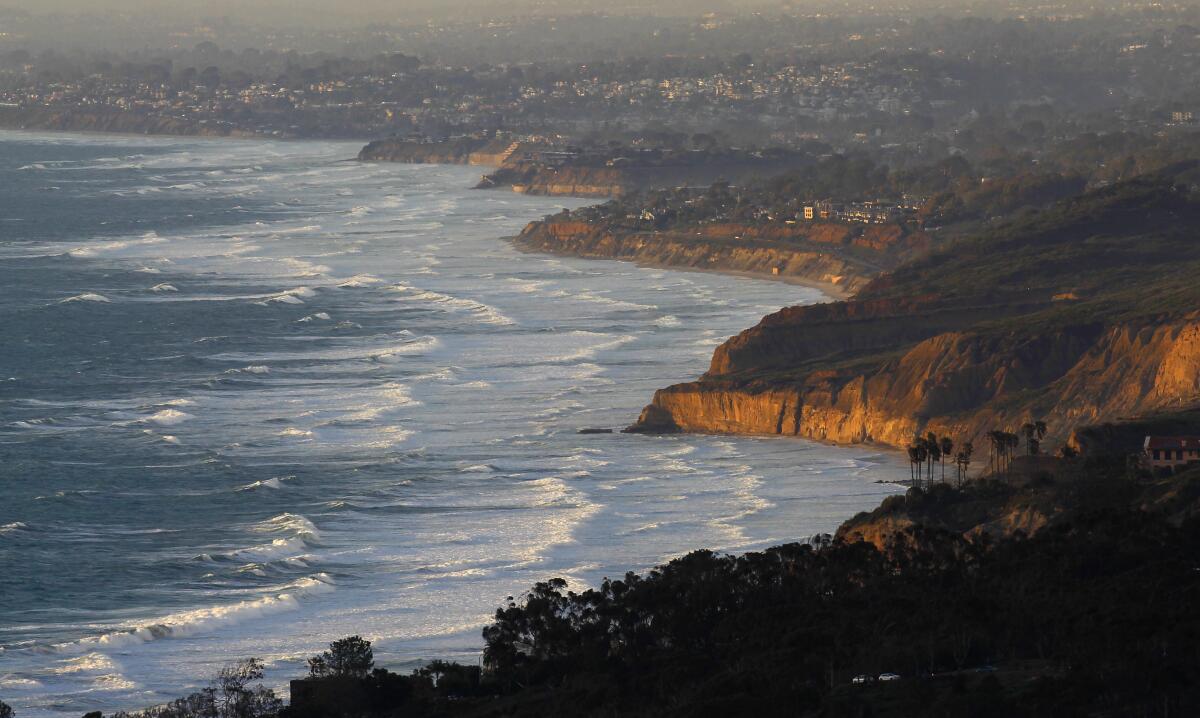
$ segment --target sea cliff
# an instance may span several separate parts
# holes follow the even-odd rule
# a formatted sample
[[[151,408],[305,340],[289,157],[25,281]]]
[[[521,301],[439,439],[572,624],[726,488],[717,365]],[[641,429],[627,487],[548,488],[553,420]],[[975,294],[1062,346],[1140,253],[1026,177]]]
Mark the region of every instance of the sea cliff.
[[[1036,417],[1051,426],[1049,441],[1065,441],[1075,429],[1124,417],[1178,410],[1200,402],[1200,291],[1185,277],[1195,270],[1188,227],[1200,222],[1200,205],[1169,184],[1143,181],[1094,193],[1040,216],[1017,223],[909,263],[868,283],[854,300],[829,305],[787,308],[718,347],[708,372],[698,380],[659,390],[631,431],[675,431],[788,435],[840,443],[877,443],[901,448],[928,430],[982,446],[986,431],[1015,428]]]
[[[863,286],[875,272],[875,267],[853,257],[841,256],[829,247],[791,243],[775,240],[716,235],[699,237],[676,233],[632,232],[580,222],[536,222],[530,224],[514,241],[516,246],[525,250],[580,257],[628,260],[648,265],[754,274],[770,278],[804,280],[825,285],[830,293],[841,295],[853,293]]]
[[[493,166],[497,167],[522,152],[522,144],[500,139],[460,138],[439,142],[420,142],[393,138],[374,141],[363,147],[358,156],[359,161],[390,162],[417,164],[447,164]]]
[[[603,222],[578,221],[565,214],[530,223],[514,241],[516,246],[526,250],[581,257],[626,260],[648,265],[752,274],[768,278],[809,282],[821,285],[834,297],[852,296],[885,268],[896,265],[901,257],[929,248],[928,236],[893,225],[870,226],[856,230],[836,223],[817,223],[798,228],[725,223],[699,225],[663,231],[645,230]]]

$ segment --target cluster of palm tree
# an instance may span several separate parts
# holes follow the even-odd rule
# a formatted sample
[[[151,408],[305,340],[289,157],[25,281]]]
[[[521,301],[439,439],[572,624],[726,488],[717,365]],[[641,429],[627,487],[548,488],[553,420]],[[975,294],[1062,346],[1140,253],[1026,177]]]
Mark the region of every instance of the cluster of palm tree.
[[[1026,440],[1028,455],[1035,456],[1039,454],[1041,442],[1047,432],[1047,426],[1044,421],[1038,420],[1038,421],[1026,423],[1021,427],[1021,432],[1024,436]]]
[[[965,479],[973,453],[973,445],[969,442],[965,443],[958,452],[954,454],[955,442],[949,437],[940,437],[930,431],[925,437],[918,437],[908,449],[908,454],[910,461],[910,478],[913,486],[919,488],[934,484],[934,467],[940,464],[941,472],[940,480],[944,484],[946,479],[945,469],[946,459],[952,459],[956,468],[957,482],[960,486]]]
[[[991,474],[995,475],[1007,472],[1012,460],[1013,453],[1019,446],[1020,438],[1018,434],[1002,430],[992,430],[987,433],[989,444],[989,469]]]
[[[992,474],[1006,473],[1009,469],[1015,451],[1019,448],[1022,436],[1025,438],[1027,454],[1034,457],[1040,453],[1041,443],[1048,430],[1046,423],[1040,420],[1024,423],[1019,433],[997,430],[990,431],[987,435],[990,443],[989,465]]]

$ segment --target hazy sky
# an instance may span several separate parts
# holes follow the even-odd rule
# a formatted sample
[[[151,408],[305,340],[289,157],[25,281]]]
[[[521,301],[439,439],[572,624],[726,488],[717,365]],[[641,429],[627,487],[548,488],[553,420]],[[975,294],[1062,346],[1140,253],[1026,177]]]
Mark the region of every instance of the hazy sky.
[[[693,14],[713,10],[728,10],[738,7],[778,5],[780,0],[583,0],[204,0],[0,0],[0,7],[15,7],[34,13],[59,12],[134,12],[166,17],[188,18],[209,15],[251,15],[260,17],[279,12],[281,19],[349,17],[390,20],[476,13],[491,15],[506,15],[516,13],[608,10],[612,9]]]

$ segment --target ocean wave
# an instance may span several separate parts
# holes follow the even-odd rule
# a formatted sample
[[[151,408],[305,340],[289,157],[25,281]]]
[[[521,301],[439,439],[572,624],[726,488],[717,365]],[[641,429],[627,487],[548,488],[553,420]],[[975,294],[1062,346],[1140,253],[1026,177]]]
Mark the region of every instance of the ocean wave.
[[[85,293],[78,295],[63,299],[58,303],[62,304],[80,302],[111,303],[111,299],[103,295],[96,293]]]
[[[213,355],[209,359],[219,361],[338,361],[359,360],[386,361],[401,356],[428,352],[441,346],[441,342],[435,337],[428,336],[411,338],[406,332],[384,337],[391,340],[357,346],[349,346],[303,352],[272,352],[260,354],[228,353]],[[401,337],[403,341],[394,341]]]
[[[142,420],[164,426],[171,426],[176,425],[194,418],[193,415],[174,409],[163,409]]]
[[[352,277],[339,283],[337,286],[341,288],[360,288],[380,284],[383,280],[368,274],[361,274]]]
[[[632,311],[646,311],[658,309],[657,305],[635,303],[623,300],[614,299],[610,297],[590,292],[584,292],[574,295],[576,298],[582,300],[613,307],[616,309]]]
[[[155,232],[149,232],[136,239],[115,240],[107,242],[93,243],[67,251],[68,256],[79,258],[90,258],[102,253],[112,252],[126,249],[131,247],[163,243],[166,239],[158,236]]]
[[[19,521],[15,521],[4,525],[0,525],[0,536],[6,536],[28,531],[29,527],[26,523]]]
[[[42,652],[62,654],[88,654],[122,648],[126,649],[159,640],[195,636],[250,620],[297,609],[304,598],[324,594],[335,590],[335,582],[327,573],[317,573],[276,588],[270,595],[235,603],[201,608],[177,613],[126,627],[97,636],[52,646]]]
[[[477,464],[475,465],[470,465],[460,468],[459,471],[463,473],[492,473],[496,471],[496,468],[487,464]]]
[[[241,368],[225,370],[225,374],[239,374],[243,373],[261,375],[270,373],[270,367],[263,365],[252,365]]]
[[[256,530],[267,532],[288,532],[309,542],[319,543],[321,539],[321,533],[312,521],[302,515],[289,513],[283,513],[258,524]]]
[[[290,476],[285,476],[281,477],[273,477],[269,479],[256,481],[239,487],[234,490],[239,492],[250,491],[261,489],[279,490],[284,488],[283,482],[295,478]]]
[[[150,291],[155,292],[178,292],[179,290],[174,286],[170,284],[166,283],[160,283],[150,288]]]
[[[310,438],[314,437],[314,432],[310,430],[307,430],[291,427],[282,431],[278,432],[277,436],[287,438]]]
[[[305,302],[297,296],[285,293],[257,303],[264,306],[271,302],[296,305],[304,304]]]
[[[637,336],[629,335],[616,336],[579,330],[570,332],[569,336],[576,337],[601,339],[597,343],[562,354],[549,357],[538,363],[560,363],[573,362],[594,358],[599,352],[618,348],[636,340]]]
[[[514,325],[515,321],[501,313],[497,308],[471,299],[457,297],[430,290],[426,290],[406,285],[401,284],[392,286],[392,290],[404,295],[401,300],[422,302],[446,308],[452,311],[463,311],[476,316],[484,323],[498,325]]]

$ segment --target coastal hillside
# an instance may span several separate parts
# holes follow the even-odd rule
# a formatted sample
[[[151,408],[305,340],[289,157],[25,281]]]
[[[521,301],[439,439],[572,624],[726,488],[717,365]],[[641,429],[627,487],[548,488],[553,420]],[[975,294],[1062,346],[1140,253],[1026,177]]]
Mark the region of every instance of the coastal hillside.
[[[601,151],[574,153],[535,152],[511,159],[483,179],[479,186],[484,189],[507,187],[519,193],[536,195],[616,198],[654,189],[684,187],[706,187],[719,180],[741,183],[786,172],[810,161],[803,153],[777,152],[769,154],[732,150],[706,152],[648,151],[624,152],[612,149]]]
[[[526,151],[523,145],[508,140],[465,137],[438,142],[426,142],[412,141],[395,138],[374,141],[363,147],[358,156],[359,161],[392,162],[415,164],[448,164],[498,166]]]
[[[751,225],[730,224],[697,226],[671,231],[641,230],[611,223],[577,220],[567,213],[529,224],[513,242],[517,247],[529,251],[592,258],[627,260],[649,265],[755,274],[761,276],[810,281],[823,285],[831,293],[841,295],[853,294],[862,288],[885,266],[892,265],[901,249],[924,244],[924,236],[905,236],[898,227],[869,227],[865,233],[853,236],[845,226],[830,224],[805,227],[809,231],[773,232]]]
[[[872,442],[902,447],[927,430],[980,445],[987,430],[1017,427],[1035,417],[1050,425],[1050,441],[1064,441],[1075,428],[1120,418],[1176,410],[1200,401],[1200,267],[1194,228],[1200,225],[1200,205],[1186,183],[1191,166],[1090,192],[933,251],[871,281],[852,300],[826,305],[786,308],[717,348],[709,370],[701,379],[660,390],[631,430],[649,432],[678,431],[791,435],[841,443]]]

